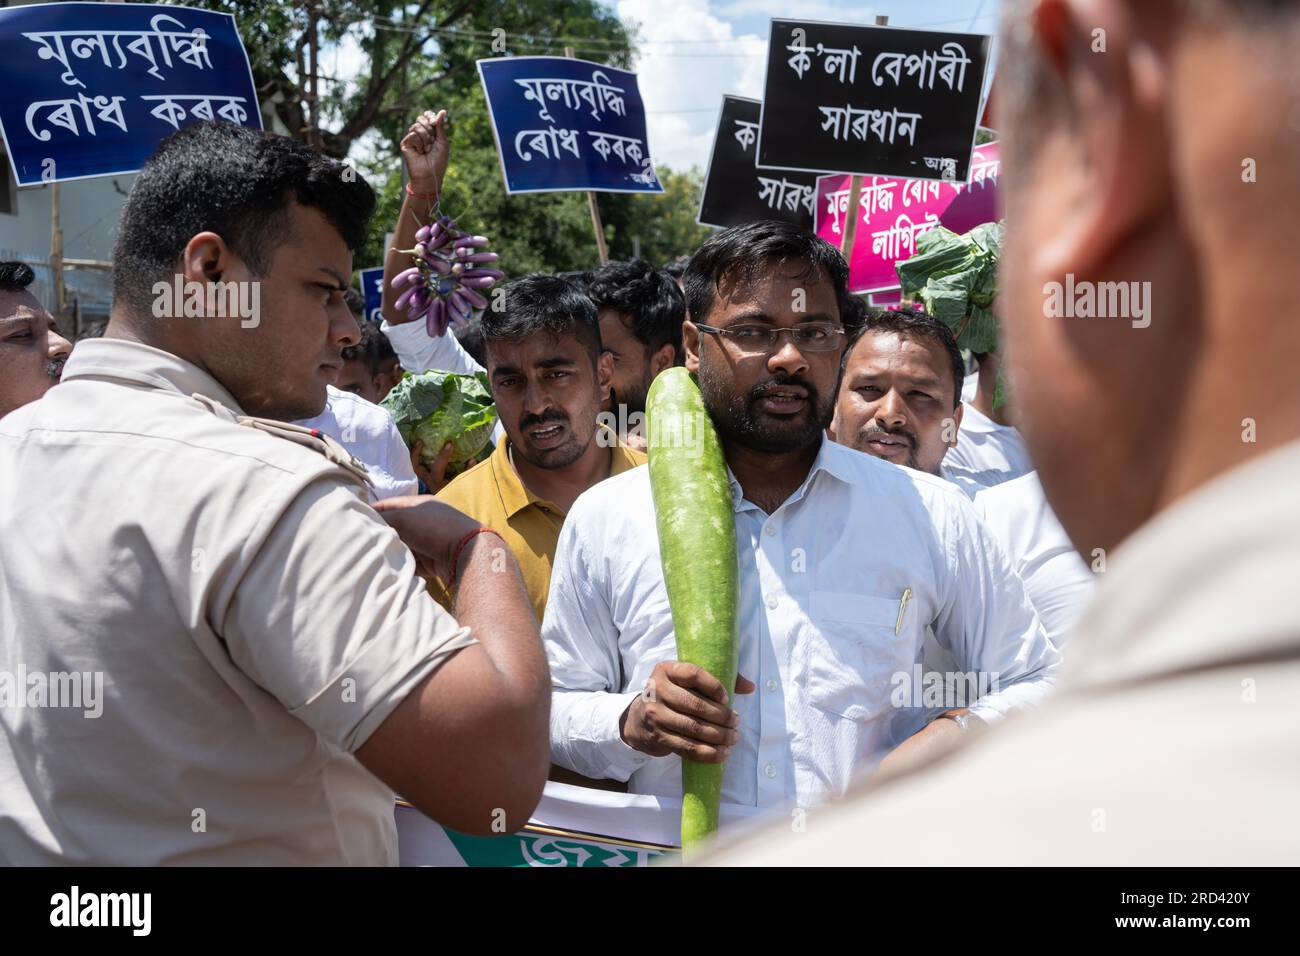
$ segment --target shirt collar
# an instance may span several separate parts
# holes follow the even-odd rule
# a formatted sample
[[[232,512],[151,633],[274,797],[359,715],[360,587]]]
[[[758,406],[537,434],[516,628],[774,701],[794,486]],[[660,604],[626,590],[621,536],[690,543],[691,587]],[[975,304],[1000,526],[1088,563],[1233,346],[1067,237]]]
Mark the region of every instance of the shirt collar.
[[[824,435],[821,438],[821,445],[805,479],[797,490],[783,503],[782,507],[796,502],[805,496],[819,473],[824,472],[831,477],[850,485],[857,479],[851,463],[846,457],[855,453],[832,441]],[[727,475],[731,489],[734,509],[738,511],[751,507],[759,507],[744,500],[743,489],[728,464]]]
[[[512,518],[534,501],[540,500],[526,489],[511,463],[509,457],[509,438],[504,435],[490,457],[493,475],[503,508],[508,518]]]
[[[187,398],[196,393],[203,395],[225,406],[237,415],[245,414],[238,403],[222,385],[207,372],[171,353],[130,340],[97,338],[78,342],[66,363],[61,378],[63,382],[79,379],[95,379],[140,385],[153,389],[177,393]]]

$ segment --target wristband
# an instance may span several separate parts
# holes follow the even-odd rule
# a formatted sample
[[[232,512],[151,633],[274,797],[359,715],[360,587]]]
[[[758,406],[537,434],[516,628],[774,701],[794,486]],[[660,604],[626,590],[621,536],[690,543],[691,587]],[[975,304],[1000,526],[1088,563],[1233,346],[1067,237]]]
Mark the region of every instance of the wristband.
[[[467,533],[459,542],[453,554],[452,566],[448,589],[454,588],[456,580],[461,552],[468,543],[476,536],[483,533],[493,533],[505,543],[504,538],[494,529],[487,527],[479,527]]]
[[[431,194],[417,193],[412,190],[411,183],[407,182],[405,185],[405,192],[410,198],[438,201],[440,195],[436,193]]]

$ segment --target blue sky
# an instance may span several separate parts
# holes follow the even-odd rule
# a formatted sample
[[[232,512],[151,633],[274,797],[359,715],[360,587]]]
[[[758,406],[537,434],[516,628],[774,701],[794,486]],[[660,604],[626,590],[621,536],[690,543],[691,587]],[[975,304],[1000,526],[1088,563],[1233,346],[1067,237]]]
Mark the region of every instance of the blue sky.
[[[636,68],[648,118],[650,145],[656,162],[679,169],[694,165],[703,169],[707,164],[722,95],[729,93],[761,99],[769,21],[774,17],[872,24],[876,15],[888,15],[890,25],[991,34],[995,33],[1000,0],[884,0],[870,3],[812,0],[603,0],[621,19],[638,27],[641,52]]]

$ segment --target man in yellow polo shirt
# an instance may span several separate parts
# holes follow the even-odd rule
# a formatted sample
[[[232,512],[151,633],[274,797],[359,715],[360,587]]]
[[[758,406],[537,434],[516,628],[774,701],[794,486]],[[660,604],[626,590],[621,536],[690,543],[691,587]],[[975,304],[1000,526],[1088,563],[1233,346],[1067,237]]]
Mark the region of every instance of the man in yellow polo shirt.
[[[596,307],[577,286],[557,276],[529,275],[502,285],[502,311],[485,310],[481,318],[489,383],[506,436],[489,458],[451,481],[436,496],[501,534],[515,556],[539,622],[544,613],[553,559],[564,517],[578,496],[597,482],[646,462],[644,454],[619,444],[613,432],[597,424],[597,417],[611,388],[611,357],[603,353]],[[448,606],[451,598],[442,582],[433,582],[431,592]]]

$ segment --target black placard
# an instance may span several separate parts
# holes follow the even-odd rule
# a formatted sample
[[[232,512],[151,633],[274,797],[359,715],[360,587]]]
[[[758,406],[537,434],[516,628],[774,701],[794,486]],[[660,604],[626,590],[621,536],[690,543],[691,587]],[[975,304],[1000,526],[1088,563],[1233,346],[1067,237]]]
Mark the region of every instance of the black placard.
[[[819,169],[843,173],[965,182],[968,176],[989,50],[989,37],[978,35],[778,19],[771,22],[766,80],[759,134],[758,164],[780,170]]]
[[[755,162],[761,103],[755,100],[728,95],[724,96],[697,220],[700,224],[728,227],[763,219],[778,219],[791,222],[812,231],[817,173],[756,168]]]

